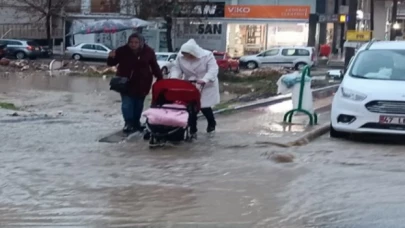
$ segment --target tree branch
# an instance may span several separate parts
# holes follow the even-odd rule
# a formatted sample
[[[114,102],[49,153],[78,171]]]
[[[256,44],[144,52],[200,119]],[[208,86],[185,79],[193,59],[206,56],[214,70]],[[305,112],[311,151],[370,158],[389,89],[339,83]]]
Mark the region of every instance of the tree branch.
[[[17,1],[19,3],[21,3],[27,5],[27,6],[32,8],[36,11],[40,12],[42,14],[46,15],[48,14],[47,7],[41,6],[43,4],[34,3],[29,0],[14,0]]]

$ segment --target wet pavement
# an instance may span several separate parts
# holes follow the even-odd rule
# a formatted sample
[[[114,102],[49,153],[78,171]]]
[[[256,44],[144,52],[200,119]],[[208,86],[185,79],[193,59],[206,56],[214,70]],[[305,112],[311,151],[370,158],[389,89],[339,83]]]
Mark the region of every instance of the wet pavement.
[[[403,227],[402,215],[405,183],[402,179],[405,159],[403,145],[382,144],[349,140],[333,140],[325,136],[306,146],[285,148],[257,143],[272,138],[290,137],[293,132],[279,124],[282,113],[290,108],[288,102],[270,107],[218,117],[218,131],[213,135],[204,134],[204,120],[200,120],[200,134],[197,141],[176,146],[150,150],[146,142],[136,137],[125,143],[115,144],[97,142],[100,138],[121,128],[122,122],[120,115],[118,97],[103,86],[98,89],[84,86],[85,80],[70,89],[65,89],[72,81],[50,87],[24,87],[20,81],[6,86],[0,81],[0,101],[9,101],[27,109],[18,116],[8,116],[14,111],[0,110],[1,141],[0,150],[0,227],[153,227],[176,227],[285,228],[320,227],[324,228],[393,227]],[[269,154],[286,153],[296,155],[293,163],[276,163],[269,159]],[[298,117],[292,131],[302,132],[304,119]]]

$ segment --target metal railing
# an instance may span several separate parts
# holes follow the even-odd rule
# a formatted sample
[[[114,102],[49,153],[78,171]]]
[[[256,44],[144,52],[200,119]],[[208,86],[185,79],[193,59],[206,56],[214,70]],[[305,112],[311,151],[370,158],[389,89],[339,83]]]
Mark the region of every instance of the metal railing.
[[[4,39],[45,39],[46,37],[46,32],[45,25],[39,24],[0,24],[0,37]],[[53,28],[52,31],[51,38],[61,38],[63,37],[63,33],[62,29],[57,28]]]

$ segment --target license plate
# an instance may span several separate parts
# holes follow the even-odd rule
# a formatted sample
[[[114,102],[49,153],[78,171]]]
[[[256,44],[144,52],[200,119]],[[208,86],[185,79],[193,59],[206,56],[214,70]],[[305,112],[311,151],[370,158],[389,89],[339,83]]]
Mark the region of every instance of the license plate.
[[[391,116],[380,116],[379,121],[379,123],[384,124],[394,124],[405,125],[405,117]]]

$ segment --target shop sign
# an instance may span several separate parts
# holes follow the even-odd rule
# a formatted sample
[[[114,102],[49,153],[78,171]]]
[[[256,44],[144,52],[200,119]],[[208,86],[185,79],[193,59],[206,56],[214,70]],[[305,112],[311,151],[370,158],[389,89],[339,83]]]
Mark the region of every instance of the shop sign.
[[[337,14],[332,14],[330,15],[326,14],[320,14],[319,17],[319,22],[321,23],[338,22],[339,20],[339,15]]]
[[[178,12],[175,13],[177,17],[190,17],[194,18],[203,17],[224,17],[224,14],[225,2],[189,2],[185,3],[180,3],[179,7]]]
[[[371,40],[371,31],[362,31],[352,30],[348,30],[346,33],[346,41],[354,41],[365,42]]]
[[[225,5],[225,18],[261,18],[267,19],[265,18],[272,19],[309,19],[310,11],[310,6],[278,5]]]
[[[186,42],[190,39],[194,39],[200,46],[206,49],[213,50],[223,51],[226,49],[227,25],[226,23],[209,23],[191,24],[184,22],[186,23],[180,23],[176,25],[175,40],[175,47],[180,48],[182,44]]]

